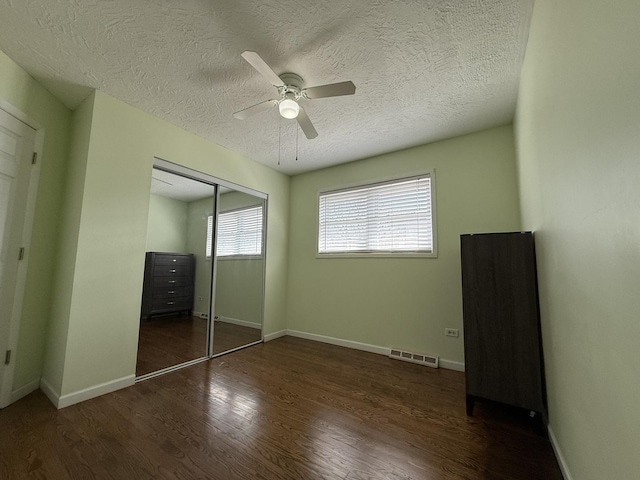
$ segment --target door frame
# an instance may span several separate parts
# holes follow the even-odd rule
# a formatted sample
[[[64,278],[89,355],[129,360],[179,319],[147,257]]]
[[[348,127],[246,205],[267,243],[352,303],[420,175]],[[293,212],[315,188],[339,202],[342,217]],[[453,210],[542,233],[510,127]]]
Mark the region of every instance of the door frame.
[[[37,156],[35,165],[31,169],[26,204],[24,222],[22,228],[22,246],[25,250],[24,258],[19,263],[16,275],[16,284],[12,308],[9,321],[8,330],[9,334],[4,342],[0,343],[0,351],[4,357],[6,350],[12,350],[11,361],[0,373],[0,408],[3,408],[34,390],[38,388],[38,384],[33,388],[23,388],[13,391],[13,382],[15,370],[20,329],[22,317],[22,311],[28,267],[35,214],[35,210],[42,162],[45,131],[44,127],[7,101],[0,97],[0,109],[35,131],[35,136],[33,148]],[[0,358],[4,362],[4,358]]]

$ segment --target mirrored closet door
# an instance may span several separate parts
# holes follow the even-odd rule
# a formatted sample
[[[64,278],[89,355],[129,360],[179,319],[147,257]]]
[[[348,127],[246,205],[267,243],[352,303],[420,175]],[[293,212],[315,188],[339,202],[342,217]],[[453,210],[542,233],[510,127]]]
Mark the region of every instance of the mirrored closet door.
[[[146,378],[261,342],[264,294],[266,206],[266,195],[162,160],[156,159],[152,174],[143,293],[141,307],[138,354],[136,373],[138,379]]]
[[[264,248],[265,200],[252,194],[228,188],[221,188],[218,200],[218,215],[216,225],[216,243],[215,308],[213,332],[213,355],[233,350],[262,340],[262,325],[264,294]]]
[[[147,242],[136,373],[137,377],[209,356],[209,316],[212,270],[211,256],[207,256],[206,248],[209,217],[215,212],[216,186],[159,169],[153,168],[147,235]]]

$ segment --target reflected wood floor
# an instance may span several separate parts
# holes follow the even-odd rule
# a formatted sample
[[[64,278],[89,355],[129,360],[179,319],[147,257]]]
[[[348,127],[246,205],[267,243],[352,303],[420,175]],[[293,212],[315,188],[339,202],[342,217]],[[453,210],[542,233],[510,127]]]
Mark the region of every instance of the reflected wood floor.
[[[214,339],[213,352],[216,354],[258,341],[262,338],[260,329],[253,328],[216,320],[214,323]]]
[[[193,316],[164,316],[141,321],[139,336],[136,377],[206,356],[206,350],[208,330],[208,320]],[[214,354],[221,353],[246,344],[261,340],[261,330],[219,321],[214,321]]]
[[[175,316],[155,316],[148,320],[141,320],[138,345],[138,354],[136,366],[136,377],[175,365],[206,356],[208,329],[208,320],[193,316]]]
[[[57,411],[40,392],[36,392],[0,412],[0,478],[9,480],[27,478],[68,479],[306,479],[375,480],[492,479],[562,480],[548,440],[535,432],[525,416],[490,404],[477,403],[473,418],[465,415],[464,374],[406,363],[382,356],[290,337],[284,337],[136,384],[137,385]]]

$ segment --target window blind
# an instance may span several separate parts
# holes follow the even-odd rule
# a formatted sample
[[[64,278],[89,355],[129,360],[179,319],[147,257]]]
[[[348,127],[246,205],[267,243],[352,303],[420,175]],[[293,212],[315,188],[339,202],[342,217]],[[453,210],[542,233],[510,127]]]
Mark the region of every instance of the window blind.
[[[321,193],[319,197],[319,228],[318,253],[376,253],[393,252],[404,253],[408,252],[433,253],[433,236],[431,194],[431,178],[429,175],[345,190]]]
[[[207,219],[207,226],[206,249],[206,255],[207,257],[211,257],[212,253],[213,235],[213,215],[209,215]]]
[[[229,256],[255,256],[262,255],[262,243],[263,211],[262,206],[254,206],[220,213],[218,216],[217,237],[217,253],[218,257]],[[207,241],[207,256],[211,256],[212,232],[212,217],[209,218]]]

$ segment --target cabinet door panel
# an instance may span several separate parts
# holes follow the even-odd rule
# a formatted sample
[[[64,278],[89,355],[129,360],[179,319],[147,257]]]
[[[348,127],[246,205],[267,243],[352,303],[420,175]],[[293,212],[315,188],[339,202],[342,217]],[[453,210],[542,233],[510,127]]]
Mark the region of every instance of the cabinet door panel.
[[[494,400],[537,411],[542,411],[542,388],[539,325],[534,247],[532,233],[462,235],[461,239],[465,351],[465,361],[467,394]]]

